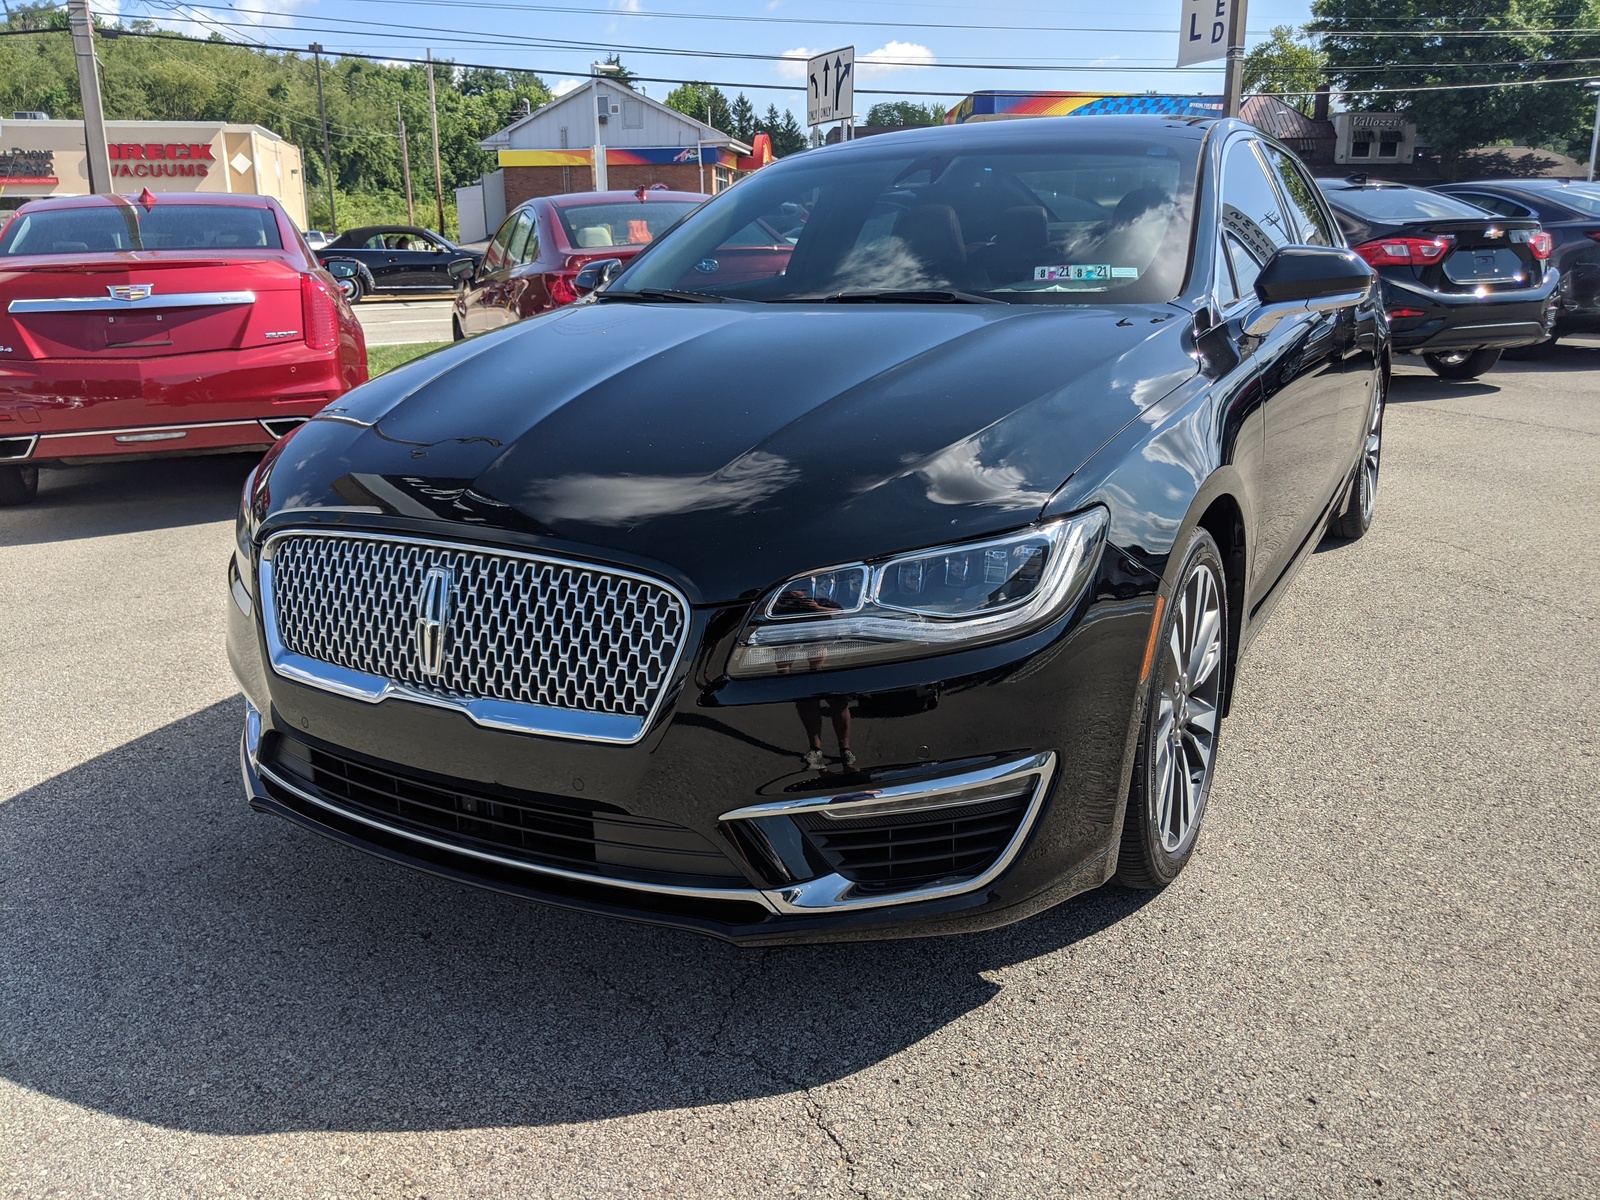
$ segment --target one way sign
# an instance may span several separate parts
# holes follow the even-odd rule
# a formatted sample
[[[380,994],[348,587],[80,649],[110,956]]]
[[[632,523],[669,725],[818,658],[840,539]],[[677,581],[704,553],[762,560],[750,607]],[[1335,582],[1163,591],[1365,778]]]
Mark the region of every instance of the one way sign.
[[[836,121],[853,119],[854,47],[850,46],[813,57],[807,63],[807,124],[812,127]]]

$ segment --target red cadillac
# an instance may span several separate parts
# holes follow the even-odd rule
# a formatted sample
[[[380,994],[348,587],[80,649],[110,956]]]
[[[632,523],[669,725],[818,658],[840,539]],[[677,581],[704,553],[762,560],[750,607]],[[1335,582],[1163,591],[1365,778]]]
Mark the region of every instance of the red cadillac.
[[[132,198],[110,196],[46,199],[24,204],[0,229],[0,504],[26,503],[38,492],[38,467],[174,454],[199,454],[263,449],[367,377],[364,335],[352,311],[276,200],[259,196],[150,194]]]

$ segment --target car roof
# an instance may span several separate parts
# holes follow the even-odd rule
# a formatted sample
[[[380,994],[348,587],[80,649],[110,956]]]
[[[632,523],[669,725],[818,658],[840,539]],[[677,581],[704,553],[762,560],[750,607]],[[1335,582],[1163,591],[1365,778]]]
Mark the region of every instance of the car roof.
[[[1323,191],[1334,190],[1346,190],[1350,191],[1369,190],[1427,190],[1414,185],[1384,180],[1370,179],[1359,176],[1340,178],[1318,177],[1316,182]]]
[[[835,154],[925,145],[954,152],[995,148],[1035,149],[1054,140],[1068,143],[1084,136],[1146,136],[1161,131],[1179,140],[1202,140],[1211,129],[1230,123],[1264,137],[1271,137],[1256,127],[1215,117],[1189,117],[1149,114],[1095,114],[971,121],[958,125],[920,127],[832,144],[807,153]]]
[[[412,235],[441,236],[426,228],[409,225],[373,225],[346,230],[339,235],[339,240],[358,238],[364,239],[375,235],[397,233]]]
[[[174,204],[192,205],[196,204],[242,208],[273,208],[277,204],[272,198],[254,194],[236,194],[166,192],[132,195],[110,194],[101,195],[41,197],[29,201],[17,209],[30,211],[87,208],[116,207]]]
[[[604,203],[640,202],[638,190],[613,190],[600,192],[569,193],[538,198],[558,208],[589,204]],[[661,189],[647,191],[644,203],[654,200],[690,201],[698,203],[710,198],[709,194]]]
[[[1541,177],[1537,178],[1469,181],[1460,181],[1442,185],[1440,187],[1468,188],[1477,187],[1487,187],[1526,191],[1559,191],[1573,184],[1583,184],[1588,181],[1571,178],[1557,178]]]

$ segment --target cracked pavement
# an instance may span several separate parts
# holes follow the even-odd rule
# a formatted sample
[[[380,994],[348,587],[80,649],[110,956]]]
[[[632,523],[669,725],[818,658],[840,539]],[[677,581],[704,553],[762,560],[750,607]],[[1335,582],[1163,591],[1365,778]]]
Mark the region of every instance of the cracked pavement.
[[[245,460],[219,459],[48,472],[37,507],[0,511],[0,1146],[0,1197],[19,1197],[857,1197],[1590,1196],[1600,1178],[1600,929],[1595,838],[1600,751],[1600,553],[1600,344],[1587,342],[1456,385],[1404,364],[1392,392],[1378,523],[1365,541],[1315,555],[1245,662],[1198,856],[1164,894],[1092,893],[1012,928],[969,938],[758,951],[541,908],[384,865],[244,808],[234,759],[241,707],[223,655],[224,569]]]

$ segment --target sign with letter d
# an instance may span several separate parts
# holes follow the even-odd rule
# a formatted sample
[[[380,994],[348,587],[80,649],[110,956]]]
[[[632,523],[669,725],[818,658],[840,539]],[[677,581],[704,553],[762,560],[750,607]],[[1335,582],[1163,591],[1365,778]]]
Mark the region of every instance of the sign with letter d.
[[[1230,8],[1239,0],[1182,0],[1181,19],[1177,66],[1182,67],[1208,61],[1224,59],[1227,55]]]

